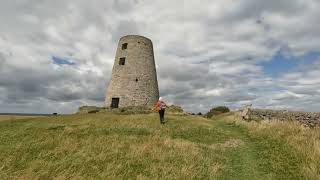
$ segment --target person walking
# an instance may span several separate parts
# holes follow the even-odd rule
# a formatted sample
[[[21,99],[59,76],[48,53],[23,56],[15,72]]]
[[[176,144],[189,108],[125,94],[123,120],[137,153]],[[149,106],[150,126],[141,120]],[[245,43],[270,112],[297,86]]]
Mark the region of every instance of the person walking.
[[[152,109],[157,109],[159,113],[160,119],[160,123],[163,124],[165,123],[164,118],[165,111],[166,107],[166,103],[164,102],[162,97],[160,97],[158,101],[156,103],[154,108]]]

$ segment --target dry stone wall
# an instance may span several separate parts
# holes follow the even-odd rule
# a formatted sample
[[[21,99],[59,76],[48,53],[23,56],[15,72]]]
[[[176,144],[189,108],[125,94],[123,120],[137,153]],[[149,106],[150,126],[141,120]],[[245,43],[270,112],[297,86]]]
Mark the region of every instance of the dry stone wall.
[[[320,113],[310,112],[301,112],[295,111],[281,110],[277,110],[257,109],[253,109],[249,107],[250,108],[247,107],[242,110],[240,114],[243,118],[244,119],[251,120],[255,120],[257,119],[267,121],[297,121],[307,127],[320,127]]]

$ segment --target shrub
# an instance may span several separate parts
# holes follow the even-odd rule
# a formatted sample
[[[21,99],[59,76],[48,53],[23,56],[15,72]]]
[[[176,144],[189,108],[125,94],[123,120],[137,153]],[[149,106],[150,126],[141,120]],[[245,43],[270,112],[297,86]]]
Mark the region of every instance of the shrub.
[[[100,111],[97,109],[93,110],[88,111],[89,114],[98,113]]]
[[[83,114],[92,113],[96,113],[105,111],[105,108],[104,107],[90,106],[83,106],[79,107],[77,114]]]
[[[151,108],[152,107],[144,106],[129,106],[131,107],[126,107],[111,109],[111,112],[118,114],[147,114],[152,113]]]
[[[222,114],[225,113],[230,112],[229,108],[225,106],[218,106],[213,108],[206,114],[207,119],[208,118],[210,118],[216,115]]]
[[[156,111],[152,111],[152,108],[154,107],[144,106],[133,106],[117,108],[101,107],[93,106],[81,106],[83,107],[79,107],[77,114],[84,114],[99,113],[108,112],[116,114],[147,114],[155,112]],[[172,105],[171,106],[167,106],[166,112],[167,111],[168,113],[177,114],[183,114],[184,111],[183,110],[180,106]]]

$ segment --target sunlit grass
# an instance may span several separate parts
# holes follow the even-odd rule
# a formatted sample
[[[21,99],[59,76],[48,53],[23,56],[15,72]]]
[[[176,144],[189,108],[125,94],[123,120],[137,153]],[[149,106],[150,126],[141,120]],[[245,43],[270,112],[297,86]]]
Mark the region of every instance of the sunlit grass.
[[[300,167],[304,175],[308,179],[320,179],[320,128],[307,128],[297,122],[291,121],[283,122],[279,121],[265,122],[257,122],[253,121],[251,122],[247,122],[243,121],[231,114],[218,117],[224,119],[228,121],[244,127],[252,134],[257,137],[261,137],[262,139],[265,137],[272,137],[276,139],[284,140],[286,144],[290,145],[293,155],[299,159],[301,164]]]
[[[5,115],[0,115],[0,121],[13,120],[24,119],[39,118],[39,116],[19,116]]]
[[[86,114],[50,117],[44,117],[24,120],[0,121],[0,179],[48,179],[52,178],[61,179],[202,179],[281,179],[285,178],[296,179],[301,179],[304,166],[299,166],[299,158],[295,158],[291,151],[290,146],[283,141],[280,136],[275,139],[271,136],[266,138],[264,134],[258,134],[254,131],[229,120],[224,117],[217,120],[206,119],[199,116],[193,116],[178,114],[171,114],[166,117],[168,123],[164,125],[159,124],[158,114],[117,115],[110,113],[99,113],[95,114]]]

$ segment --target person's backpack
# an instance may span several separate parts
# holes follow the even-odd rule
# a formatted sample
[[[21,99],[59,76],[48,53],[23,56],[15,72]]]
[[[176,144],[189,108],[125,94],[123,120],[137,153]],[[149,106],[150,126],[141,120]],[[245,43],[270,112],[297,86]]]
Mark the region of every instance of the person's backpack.
[[[162,100],[160,103],[160,110],[162,110],[166,109],[166,105]]]

